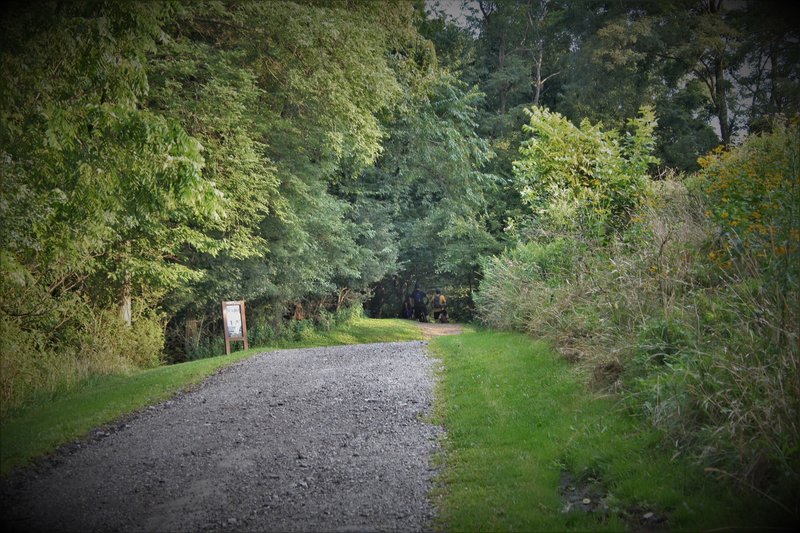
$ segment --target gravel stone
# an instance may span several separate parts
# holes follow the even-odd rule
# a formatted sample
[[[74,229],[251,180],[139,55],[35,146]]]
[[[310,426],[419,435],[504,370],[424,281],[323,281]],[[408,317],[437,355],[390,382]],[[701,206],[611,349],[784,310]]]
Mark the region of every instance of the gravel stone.
[[[428,357],[424,341],[276,351],[260,354],[220,371],[195,389],[104,428],[94,430],[86,440],[68,445],[34,467],[15,472],[0,481],[3,530],[47,531],[430,531],[435,510],[428,496],[436,471],[431,462],[443,430],[425,421],[433,403],[434,361]]]

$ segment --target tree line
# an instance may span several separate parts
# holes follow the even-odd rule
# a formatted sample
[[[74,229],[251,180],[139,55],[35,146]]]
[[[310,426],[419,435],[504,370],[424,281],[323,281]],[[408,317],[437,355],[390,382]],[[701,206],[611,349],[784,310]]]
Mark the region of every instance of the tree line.
[[[605,275],[631,265],[630,280],[655,275],[651,302],[625,314],[605,300],[627,329],[616,337],[643,349],[626,357],[596,361],[600,379],[631,391],[674,362],[690,308],[723,317],[720,294],[757,301],[762,314],[780,319],[749,324],[774,353],[792,354],[795,271],[779,261],[756,261],[761,253],[787,262],[797,252],[796,165],[744,168],[752,154],[790,154],[800,93],[800,35],[777,2],[713,0],[634,1],[480,0],[460,3],[466,22],[457,24],[434,2],[366,2],[339,0],[264,2],[110,2],[86,1],[6,3],[0,26],[0,215],[2,394],[4,410],[29,394],[95,375],[222,353],[219,301],[247,299],[248,328],[256,344],[336,322],[362,306],[372,316],[396,316],[413,283],[445,289],[452,317],[554,335],[572,331],[562,349],[578,354],[591,331],[610,339],[605,309],[583,307],[565,327],[563,304],[575,288],[599,294],[630,293]],[[760,300],[726,278],[754,285],[773,274],[790,292]],[[688,220],[664,220],[653,213],[668,200],[682,206]],[[774,177],[762,183],[780,197],[759,197],[750,175]],[[693,242],[699,263],[686,262],[686,248],[670,246],[682,239]],[[689,300],[678,314],[672,305],[681,294],[706,300]],[[536,304],[550,331],[526,314]],[[677,290],[702,285],[716,293]],[[654,374],[641,359],[659,361]]]
[[[35,382],[46,357],[79,359],[107,344],[105,359],[117,357],[157,364],[164,342],[173,361],[194,356],[182,337],[187,320],[200,329],[200,341],[214,337],[220,299],[248,299],[252,324],[265,335],[281,327],[284,316],[317,317],[359,302],[370,286],[397,271],[403,245],[426,247],[448,219],[471,225],[488,181],[478,169],[489,151],[473,129],[475,92],[439,65],[433,45],[418,32],[421,4],[356,2],[192,3],[43,2],[9,7],[3,21],[3,129],[3,325],[18,354],[10,365]]]

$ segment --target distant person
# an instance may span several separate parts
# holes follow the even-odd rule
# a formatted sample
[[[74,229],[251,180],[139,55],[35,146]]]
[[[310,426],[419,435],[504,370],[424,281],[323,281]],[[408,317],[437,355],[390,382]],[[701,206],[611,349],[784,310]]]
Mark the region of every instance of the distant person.
[[[428,313],[426,303],[426,293],[419,288],[419,284],[415,283],[415,288],[411,295],[413,300],[415,318],[422,322],[428,322]]]
[[[444,323],[448,323],[447,306],[447,298],[442,294],[441,289],[437,288],[435,290],[435,294],[432,300],[432,306],[434,322]]]
[[[401,314],[401,318],[409,319],[413,318],[414,314],[414,308],[413,299],[411,293],[405,297],[403,302]]]

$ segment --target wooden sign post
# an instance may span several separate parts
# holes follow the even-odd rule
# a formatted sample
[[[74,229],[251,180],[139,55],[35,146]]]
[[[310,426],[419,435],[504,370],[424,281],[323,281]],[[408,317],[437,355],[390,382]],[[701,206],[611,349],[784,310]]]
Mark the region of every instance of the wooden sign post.
[[[247,337],[247,330],[245,312],[245,303],[243,299],[242,301],[222,301],[223,326],[225,339],[226,354],[230,355],[231,351],[230,345],[231,341],[243,341],[245,351],[249,348]]]

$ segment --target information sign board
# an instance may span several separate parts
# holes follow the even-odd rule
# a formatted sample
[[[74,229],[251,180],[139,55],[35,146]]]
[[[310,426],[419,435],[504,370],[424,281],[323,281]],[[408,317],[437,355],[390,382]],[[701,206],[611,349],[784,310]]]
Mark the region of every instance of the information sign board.
[[[242,299],[241,301],[222,301],[223,326],[226,349],[226,354],[230,354],[230,345],[231,341],[243,341],[245,350],[249,348],[247,337],[247,331],[245,311],[245,303]]]

